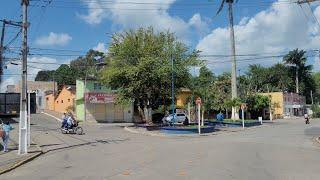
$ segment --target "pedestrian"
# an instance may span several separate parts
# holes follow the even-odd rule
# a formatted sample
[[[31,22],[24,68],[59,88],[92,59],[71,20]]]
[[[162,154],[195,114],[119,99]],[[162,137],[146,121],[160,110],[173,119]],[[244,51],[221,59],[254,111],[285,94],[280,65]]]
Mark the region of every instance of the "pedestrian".
[[[13,128],[10,124],[8,120],[2,127],[3,131],[4,131],[4,135],[2,136],[3,144],[3,152],[8,152],[8,147],[9,137],[9,133],[12,129],[13,131]]]

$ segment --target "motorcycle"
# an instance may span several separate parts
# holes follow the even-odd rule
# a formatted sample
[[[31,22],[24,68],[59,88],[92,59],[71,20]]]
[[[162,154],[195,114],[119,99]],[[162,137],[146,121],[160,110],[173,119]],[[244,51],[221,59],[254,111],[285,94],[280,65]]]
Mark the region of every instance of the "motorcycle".
[[[81,135],[83,134],[83,130],[82,127],[79,126],[78,123],[74,125],[70,128],[61,127],[63,128],[61,128],[61,132],[64,134],[74,134]]]
[[[305,120],[305,124],[310,124],[310,122],[309,118],[306,118]]]

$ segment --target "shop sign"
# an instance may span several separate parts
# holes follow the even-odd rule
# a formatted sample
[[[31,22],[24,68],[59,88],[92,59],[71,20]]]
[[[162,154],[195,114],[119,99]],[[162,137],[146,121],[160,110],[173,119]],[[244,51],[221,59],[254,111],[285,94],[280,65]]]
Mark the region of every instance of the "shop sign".
[[[115,94],[105,93],[85,93],[85,99],[87,103],[90,103],[95,104],[93,103],[99,104],[110,103],[114,103],[116,98],[116,95]]]

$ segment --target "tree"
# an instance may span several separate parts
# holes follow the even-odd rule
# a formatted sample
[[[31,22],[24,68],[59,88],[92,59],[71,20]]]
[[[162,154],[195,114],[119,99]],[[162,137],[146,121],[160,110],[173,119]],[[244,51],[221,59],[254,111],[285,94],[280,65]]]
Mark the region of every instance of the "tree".
[[[54,71],[39,71],[36,76],[35,81],[54,81],[54,72],[56,71],[52,70]]]
[[[97,51],[91,50],[89,50],[85,56],[76,58],[78,59],[73,60],[70,62],[70,66],[66,64],[61,65],[57,70],[51,71],[39,71],[35,79],[37,81],[56,81],[58,85],[60,88],[64,85],[72,85],[76,83],[76,79],[84,79],[87,77],[97,78],[97,72],[98,72],[96,64],[100,62],[105,60],[105,55],[102,53]]]
[[[198,77],[193,78],[193,84],[192,91],[193,91],[195,96],[201,97],[202,101],[202,116],[205,112],[208,114],[212,106],[213,100],[210,96],[211,93],[210,90],[212,87],[215,80],[215,77],[213,73],[206,67],[204,66],[200,68],[199,75]]]
[[[306,51],[297,49],[290,51],[285,57],[284,55],[283,61],[291,68],[294,73],[295,71],[295,81],[296,93],[300,94],[299,93],[299,76],[300,78],[301,79],[305,79],[309,77],[310,77],[310,71],[312,70],[312,66],[310,65],[306,65],[306,60],[307,60],[305,56]]]
[[[266,96],[255,94],[256,95],[251,95],[247,97],[246,101],[248,109],[252,114],[254,118],[255,118],[262,115],[263,111],[263,109],[268,107],[270,102],[269,98],[270,97]]]
[[[60,88],[64,85],[71,85],[75,84],[76,80],[78,76],[77,72],[74,68],[68,67],[70,66],[63,64],[65,65],[62,65],[56,70],[54,74],[55,80]]]
[[[186,45],[177,40],[173,33],[167,32],[163,32],[157,33],[151,28],[141,28],[137,30],[130,30],[113,36],[109,49],[109,57],[111,60],[109,65],[101,71],[101,79],[103,83],[108,85],[117,90],[118,96],[120,101],[128,99],[134,99],[137,103],[141,118],[148,123],[152,123],[152,110],[157,108],[160,105],[161,99],[166,99],[171,98],[171,91],[168,91],[166,87],[171,87],[171,79],[172,71],[171,62],[174,61],[174,87],[175,92],[182,87],[189,87],[190,79],[189,67],[192,65],[198,65],[200,61],[197,60],[198,56],[198,52],[190,52]]]
[[[85,56],[83,57],[79,57],[76,59],[70,62],[70,67],[76,70],[78,75],[78,78],[84,79],[89,76],[94,77],[96,77],[97,73],[97,63],[105,58],[105,57],[104,53],[97,51],[93,50],[89,50]]]
[[[316,72],[318,73],[314,73],[313,76],[312,74],[313,80],[315,83],[314,85],[315,89],[313,92],[313,96],[315,104],[318,103],[320,103],[320,72]]]
[[[293,81],[290,75],[290,69],[284,65],[279,63],[278,63],[268,69],[270,80],[270,85],[271,85],[269,90],[270,92],[275,91],[281,91],[283,92],[288,91],[292,91],[293,89],[293,85],[292,87]]]
[[[213,100],[211,108],[212,109],[219,111],[225,111],[227,116],[229,106],[228,103],[229,102],[231,101],[231,80],[230,76],[232,76],[228,73],[225,73],[221,75],[217,77],[217,78],[210,90],[210,96]]]
[[[253,64],[255,65],[250,65],[248,70],[247,75],[249,79],[250,84],[249,85],[249,90],[250,88],[252,92],[256,93],[263,92],[268,89],[267,88],[267,87],[270,82],[270,77],[268,73],[269,72],[268,68],[263,67],[260,65]]]

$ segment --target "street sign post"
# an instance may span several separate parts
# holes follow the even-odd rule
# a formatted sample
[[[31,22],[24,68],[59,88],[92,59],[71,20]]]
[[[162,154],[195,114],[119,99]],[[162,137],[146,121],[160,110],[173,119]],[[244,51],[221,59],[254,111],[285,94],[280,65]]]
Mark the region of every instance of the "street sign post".
[[[244,103],[242,104],[241,105],[242,119],[242,124],[243,130],[245,128],[244,117],[244,109],[246,108],[246,104]]]
[[[198,131],[200,136],[201,132],[201,112],[200,114],[201,106],[201,99],[199,96],[196,100],[196,102],[198,109],[197,107],[198,111],[197,115],[198,113]]]

